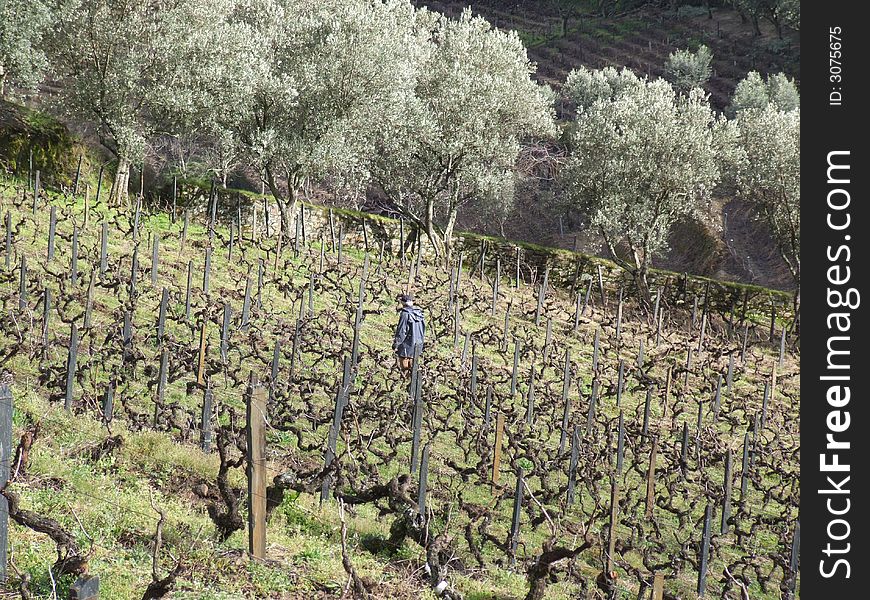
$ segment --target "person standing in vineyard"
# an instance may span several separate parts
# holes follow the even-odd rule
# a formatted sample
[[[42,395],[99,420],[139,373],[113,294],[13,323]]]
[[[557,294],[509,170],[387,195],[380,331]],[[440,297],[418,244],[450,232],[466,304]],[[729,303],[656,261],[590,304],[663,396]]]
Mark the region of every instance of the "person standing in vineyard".
[[[409,376],[412,370],[414,350],[419,345],[421,354],[424,341],[425,323],[422,309],[414,305],[413,295],[407,294],[402,294],[397,297],[397,301],[401,304],[399,311],[399,319],[393,343],[393,349],[397,354],[399,368],[403,375]]]

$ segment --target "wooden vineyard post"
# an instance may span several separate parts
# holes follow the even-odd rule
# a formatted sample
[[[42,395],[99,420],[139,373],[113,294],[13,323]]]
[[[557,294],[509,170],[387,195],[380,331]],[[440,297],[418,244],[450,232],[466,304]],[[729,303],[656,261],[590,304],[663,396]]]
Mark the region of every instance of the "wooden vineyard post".
[[[726,376],[726,391],[729,398],[731,397],[731,391],[733,382],[734,366],[734,359],[733,354],[729,354],[729,359],[727,371]]]
[[[70,269],[70,282],[74,287],[78,282],[78,257],[79,239],[78,228],[74,223],[73,228],[73,232],[71,248]]]
[[[568,483],[566,500],[569,505],[574,504],[574,499],[576,484],[576,479],[577,465],[579,457],[579,447],[580,441],[579,426],[575,425],[572,436],[571,449],[571,455],[569,465]]]
[[[343,412],[349,400],[351,372],[350,356],[346,354],[343,358],[343,370],[342,381],[336,389],[333,420],[329,430],[323,468],[325,470],[329,469],[336,456],[337,441],[340,433]],[[329,472],[323,479],[320,492],[320,505],[330,498],[333,475]]]
[[[50,329],[50,321],[52,301],[51,300],[51,292],[50,288],[46,287],[43,294],[43,317],[42,338],[42,342],[44,346],[43,358],[45,358],[48,348]]]
[[[5,490],[10,474],[10,463],[12,459],[12,418],[13,400],[11,391],[6,384],[0,384],[0,486]],[[5,583],[7,579],[8,518],[8,504],[5,496],[0,495],[0,583]]]
[[[247,428],[247,466],[249,509],[249,552],[252,558],[261,560],[266,558],[266,492],[265,431],[266,399],[265,389],[259,383],[257,376],[251,372],[249,380],[246,416]]]
[[[5,218],[5,268],[9,271],[11,268],[12,242],[11,216],[11,212],[7,211]]]
[[[571,374],[570,349],[566,347],[565,358],[565,364],[563,374],[563,387],[562,392],[563,414],[561,426],[560,442],[559,447],[559,454],[562,454],[564,451],[568,433],[568,426],[570,417],[571,407],[569,392],[570,392]]]
[[[65,410],[70,411],[72,407],[73,394],[77,361],[78,343],[78,329],[73,321],[71,328],[67,366],[67,371],[65,391],[65,399],[64,406]]]
[[[666,382],[663,401],[662,412],[662,416],[663,418],[667,416],[667,410],[671,391],[672,381],[672,373],[673,367],[669,366],[667,370],[666,377]]]
[[[536,375],[534,362],[531,364],[530,371],[527,397],[526,424],[530,426],[532,425],[534,417],[535,383],[535,375]]]
[[[581,316],[584,316],[587,308],[588,307],[592,289],[593,282],[591,276],[588,281],[587,289],[584,298],[582,307],[580,313]],[[579,319],[575,318],[575,330],[577,327]]]
[[[291,350],[290,365],[288,379],[291,383],[294,379],[296,363],[296,357],[298,353],[298,348],[302,332],[302,324],[301,320],[297,320],[294,330],[294,335]]]
[[[705,335],[706,331],[707,323],[707,316],[705,312],[702,316],[701,328],[699,337],[698,350],[699,355],[703,351]]]
[[[427,486],[428,466],[430,449],[430,445],[427,443],[423,448],[418,481],[418,513],[425,518],[426,510],[426,498]]]
[[[654,386],[647,387],[644,411],[642,429],[641,434],[644,439],[648,436],[649,427],[650,409]]]
[[[72,195],[74,196],[78,195],[79,185],[81,174],[83,159],[83,152],[79,157],[77,165],[76,173],[74,178]]]
[[[606,308],[606,298],[604,286],[603,281],[602,268],[600,264],[597,267],[597,274],[599,289],[602,305],[602,313]]]
[[[498,484],[500,472],[500,466],[502,451],[502,441],[504,426],[504,417],[503,413],[499,412],[496,419],[496,427],[493,458],[492,473],[492,482],[493,486]]]
[[[241,320],[241,325],[240,327],[242,331],[248,331],[250,321],[251,299],[251,278],[247,277],[246,282]]]
[[[598,393],[598,378],[593,378],[592,387],[590,397],[585,434],[587,437],[591,432],[595,421],[596,409],[596,405]]]
[[[202,286],[203,294],[207,296],[209,295],[210,286],[209,285],[210,276],[211,254],[211,248],[206,248],[203,271],[203,281]]]
[[[185,304],[185,320],[188,321],[190,320],[191,305],[191,293],[192,271],[193,267],[192,265],[192,261],[188,261],[187,276],[186,281]]]
[[[786,336],[787,328],[783,326],[781,334],[778,365],[780,369],[783,369],[785,365],[784,360],[785,360]]]
[[[775,393],[776,386],[777,382],[777,368],[774,364],[771,375],[770,388],[770,394],[771,400]]]
[[[618,363],[618,374],[617,381],[616,398],[616,402],[617,408],[621,408],[621,399],[622,393],[624,386],[624,374],[625,368],[624,359],[620,359]]]
[[[596,329],[594,337],[593,345],[593,349],[592,366],[593,375],[597,375],[598,371],[600,333],[600,329]]]
[[[56,224],[57,222],[56,210],[56,206],[52,205],[50,211],[50,216],[48,237],[47,258],[49,262],[54,259]]]
[[[652,442],[647,479],[647,492],[645,518],[652,519],[655,503],[655,474],[658,446],[658,437],[654,436]]]
[[[617,460],[616,471],[612,477],[610,518],[608,532],[608,549],[606,559],[606,571],[607,577],[614,569],[614,560],[616,540],[616,526],[618,518],[618,505],[620,490],[620,479],[623,462],[624,429],[623,414],[624,413],[620,412],[618,429],[619,428],[617,448]]]
[[[788,582],[788,590],[785,596],[786,600],[794,600],[797,583],[797,578],[799,566],[800,532],[800,524],[799,520],[796,524],[792,539],[788,573],[787,572]]]
[[[706,578],[708,567],[711,530],[711,505],[707,504],[705,511],[703,531],[699,561],[699,567],[697,593],[699,598],[703,598],[706,586]]]
[[[683,468],[687,468],[688,462],[688,451],[689,435],[687,422],[684,421],[683,424],[682,432],[681,451],[680,462]]]
[[[728,448],[726,456],[726,461],[724,479],[724,494],[721,521],[721,534],[724,535],[728,532],[728,521],[730,517],[731,509],[732,481],[732,450]]]
[[[130,289],[129,298],[132,305],[136,297],[136,288],[138,273],[138,244],[134,248],[131,258],[130,281]]]
[[[211,451],[211,440],[212,436],[211,425],[212,399],[211,380],[207,380],[205,388],[205,392],[202,399],[202,418],[200,426],[200,432],[199,443],[201,450],[207,454]]]
[[[721,398],[722,376],[723,375],[719,374],[717,379],[716,392],[715,390],[713,409],[713,419],[714,421],[718,420],[719,410],[720,410]]]
[[[96,278],[96,273],[92,268],[90,275],[86,298],[86,302],[84,324],[84,329],[90,329],[92,322],[92,316]]]
[[[581,314],[581,311],[585,311],[585,306],[581,307],[581,295],[578,291],[576,298],[576,303],[574,317],[573,330],[575,334],[579,327],[579,322]]]
[[[618,298],[616,325],[615,334],[617,347],[621,347],[621,338],[623,306],[623,291],[620,287]]]
[[[423,415],[424,408],[422,398],[422,378],[418,374],[413,392],[413,406],[412,427],[413,431],[411,455],[411,473],[415,472],[418,467],[418,456],[420,444]],[[415,348],[415,354],[418,355],[418,352]]]
[[[158,373],[157,390],[154,413],[153,426],[156,428],[158,424],[160,414],[163,408],[165,396],[165,389],[167,384],[168,374],[168,350],[164,347],[161,352],[160,364]]]
[[[155,235],[153,242],[151,266],[151,285],[156,286],[158,280],[159,266],[159,236]]]
[[[535,326],[540,326],[540,320],[547,291],[549,268],[545,269],[543,278],[539,292],[535,317]]]
[[[471,345],[471,395],[472,401],[477,405],[477,365],[478,361],[477,356],[477,344],[476,342]]]
[[[511,398],[515,398],[517,383],[517,375],[519,360],[519,338],[514,338],[515,344],[513,366],[510,389],[510,394]]]
[[[664,573],[658,572],[654,575],[652,595],[652,600],[663,600],[664,590]]]
[[[28,299],[27,290],[27,271],[26,256],[22,254],[19,272],[19,310],[23,312],[27,309],[27,303]]]
[[[516,555],[519,539],[519,531],[523,494],[524,477],[522,469],[518,467],[517,474],[517,480],[515,492],[513,509],[510,533],[510,557],[511,567],[516,566]]]
[[[497,258],[496,265],[496,273],[492,283],[492,297],[491,316],[495,317],[499,293],[499,285],[501,269],[501,265],[500,258]]]
[[[205,368],[207,333],[207,316],[203,314],[200,334],[199,353],[198,359],[197,382],[201,386],[205,384],[204,374]]]
[[[103,401],[102,412],[102,418],[105,423],[110,423],[113,417],[114,393],[115,382],[112,378],[108,383]]]
[[[164,287],[161,294],[161,301],[159,306],[157,336],[158,345],[162,346],[164,337],[166,316],[169,298],[169,290]]]
[[[746,432],[744,438],[741,473],[741,493],[740,504],[744,506],[746,499],[748,479],[749,459],[749,449],[750,441],[748,432]]]

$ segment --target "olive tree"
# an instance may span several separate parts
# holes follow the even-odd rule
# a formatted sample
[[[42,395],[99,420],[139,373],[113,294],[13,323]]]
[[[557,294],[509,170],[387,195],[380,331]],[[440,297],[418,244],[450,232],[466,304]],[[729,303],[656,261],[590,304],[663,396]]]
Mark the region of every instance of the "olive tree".
[[[58,0],[57,23],[49,45],[53,71],[63,82],[63,93],[56,99],[65,115],[93,124],[102,144],[114,154],[118,162],[109,202],[118,202],[126,199],[131,163],[141,159],[147,141],[157,132],[166,133],[167,126],[175,122],[179,112],[191,110],[214,94],[207,82],[214,77],[212,67],[229,62],[208,59],[209,55],[222,52],[229,54],[225,25],[235,6],[234,0],[145,0],[141,2],[129,2],[125,0]]]
[[[242,17],[255,31],[257,46],[250,60],[257,75],[249,94],[249,100],[236,120],[237,136],[250,159],[263,169],[267,186],[277,202],[285,226],[289,225],[303,184],[309,178],[331,174],[360,181],[368,177],[367,165],[373,153],[375,136],[391,128],[415,81],[419,48],[416,9],[406,0],[251,0],[249,9]]]
[[[795,81],[784,74],[780,73],[770,75],[765,79],[756,71],[751,71],[738,83],[727,112],[732,116],[745,109],[761,109],[771,104],[778,110],[788,111],[800,106],[800,97]]]
[[[731,0],[732,5],[738,10],[744,19],[749,18],[752,23],[755,36],[761,35],[759,20],[764,19],[768,21],[775,27],[778,37],[782,40],[784,26],[790,26],[799,31],[800,23],[800,0]]]
[[[553,136],[555,132],[552,91],[530,79],[534,68],[517,33],[495,29],[485,20],[466,11],[456,20],[422,11],[421,18],[429,18],[431,35],[427,40],[415,87],[401,120],[381,138],[377,161],[372,164],[372,175],[406,218],[428,236],[438,256],[450,256],[452,234],[460,208],[471,199],[492,199],[502,203],[510,199],[514,176],[513,169],[524,141],[536,136]]]
[[[736,181],[738,193],[754,204],[757,213],[767,225],[782,257],[789,269],[797,288],[795,300],[796,309],[799,304],[800,290],[800,108],[785,111],[779,110],[773,103],[761,108],[741,110],[736,117],[740,154],[736,163]]]
[[[668,79],[680,92],[687,92],[694,88],[703,88],[712,74],[712,51],[705,45],[700,45],[696,52],[692,52],[688,49],[675,51],[669,55],[665,65],[665,72]]]
[[[565,186],[573,203],[589,215],[591,226],[599,231],[613,259],[632,273],[642,294],[648,295],[647,276],[653,257],[666,248],[668,235],[673,225],[683,218],[700,213],[721,176],[718,151],[726,138],[733,135],[726,121],[715,116],[704,94],[698,89],[679,95],[667,81],[638,78],[630,69],[593,71],[583,68],[569,75],[565,88],[577,104],[578,115],[570,142],[571,156],[565,171]]]
[[[42,39],[51,23],[51,14],[48,5],[42,0],[1,0],[0,5],[0,97],[7,97],[7,85],[23,88],[33,88],[42,78],[47,65],[47,60],[41,45]]]

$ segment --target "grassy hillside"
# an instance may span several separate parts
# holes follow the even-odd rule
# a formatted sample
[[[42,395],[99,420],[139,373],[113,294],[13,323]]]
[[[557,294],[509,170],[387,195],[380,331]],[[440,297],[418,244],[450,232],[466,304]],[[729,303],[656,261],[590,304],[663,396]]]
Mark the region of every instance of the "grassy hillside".
[[[179,567],[169,598],[436,597],[426,568],[435,565],[454,592],[467,598],[524,598],[534,583],[542,598],[636,598],[660,571],[673,597],[690,597],[695,589],[705,506],[714,514],[707,588],[709,597],[736,596],[738,579],[755,598],[781,598],[798,504],[798,364],[789,342],[783,364],[771,381],[780,343],[767,341],[766,315],[749,313],[732,327],[701,300],[694,325],[687,306],[664,306],[660,332],[630,297],[624,304],[617,337],[618,290],[606,289],[606,306],[596,290],[575,329],[576,297],[549,287],[538,319],[538,286],[514,285],[504,271],[493,306],[493,274],[464,269],[458,285],[459,332],[456,327],[450,270],[423,260],[415,278],[409,274],[416,257],[372,251],[366,272],[364,248],[332,247],[328,233],[308,231],[305,242],[255,231],[245,211],[239,228],[219,222],[212,235],[196,215],[173,220],[165,213],[141,213],[137,226],[132,207],[89,206],[86,223],[84,200],[45,192],[36,202],[16,181],[2,183],[0,213],[10,221],[10,255],[0,241],[0,295],[3,305],[0,368],[15,397],[13,448],[23,436],[33,444],[8,488],[25,510],[54,520],[76,543],[60,555],[80,555],[101,579],[103,598],[141,598],[149,584]],[[413,408],[391,352],[396,295],[410,282],[427,316],[427,346],[422,366],[422,443],[430,446],[426,519],[416,516],[418,474],[411,471]],[[267,526],[267,561],[249,561],[245,528],[220,535],[232,518],[247,519],[244,398],[250,372],[272,388],[267,413],[267,463],[273,507]],[[58,547],[48,536],[11,522],[12,592],[24,578],[35,598],[62,594],[76,576],[57,574]],[[344,359],[351,351],[360,280],[366,274],[359,352],[331,470],[321,471]],[[203,386],[196,384],[201,322],[207,322],[205,370],[214,396],[212,451],[200,449]],[[613,561],[616,578],[597,581],[606,555],[613,480],[620,483]],[[71,411],[63,410],[71,324],[76,324],[79,341]],[[726,453],[733,455],[731,519],[727,532],[720,535]],[[510,533],[518,469],[525,475],[515,553],[511,548]],[[647,473],[653,439],[657,439],[655,505],[646,517]],[[498,483],[491,480],[498,414],[505,420]],[[624,419],[624,467],[615,471],[619,412]],[[578,455],[574,503],[566,502],[573,444]],[[54,256],[47,259],[50,206],[58,214]],[[99,275],[101,224],[109,229],[106,273]],[[741,454],[746,434],[753,446],[743,495]],[[151,561],[159,509],[166,513],[156,564]],[[168,294],[164,337],[157,339],[158,312],[164,288]],[[220,350],[225,303],[232,309],[224,357]],[[347,560],[343,561],[339,500],[345,504]],[[101,414],[109,385],[115,393],[111,421]],[[70,280],[74,227],[79,246],[75,281]],[[565,548],[564,559],[550,564],[541,549]],[[205,249],[212,248],[208,293],[203,288]],[[275,342],[280,342],[277,379],[270,378]],[[321,506],[319,490],[327,475],[334,484]],[[247,285],[250,289],[250,323],[242,324]],[[601,337],[597,373],[592,366],[595,334]],[[162,353],[169,369],[165,387],[159,382]],[[189,316],[185,304],[189,271],[192,279]],[[20,294],[21,261],[26,264],[24,298]],[[130,315],[131,339],[124,340],[125,312]],[[625,386],[618,394],[619,362],[624,366]],[[511,395],[513,361],[517,360],[516,391]],[[150,258],[159,238],[156,275]],[[731,356],[734,383],[724,383]],[[563,388],[566,351],[571,379]],[[776,384],[765,403],[764,382]],[[488,417],[486,389],[493,390]]]

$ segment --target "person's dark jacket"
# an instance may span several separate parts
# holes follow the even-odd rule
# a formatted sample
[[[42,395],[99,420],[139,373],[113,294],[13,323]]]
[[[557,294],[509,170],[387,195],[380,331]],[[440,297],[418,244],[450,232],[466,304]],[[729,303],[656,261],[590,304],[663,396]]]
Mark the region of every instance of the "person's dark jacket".
[[[394,349],[400,357],[413,357],[415,345],[422,345],[424,341],[425,325],[422,309],[414,306],[404,306],[400,311],[398,323],[393,344]]]

